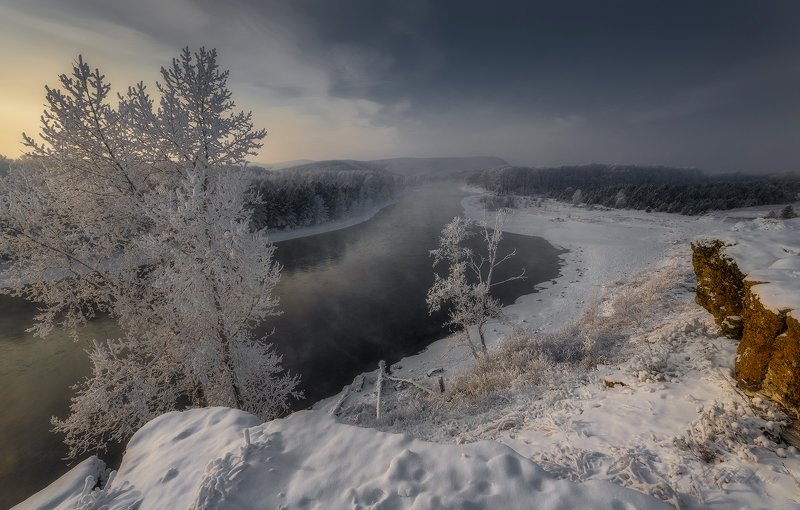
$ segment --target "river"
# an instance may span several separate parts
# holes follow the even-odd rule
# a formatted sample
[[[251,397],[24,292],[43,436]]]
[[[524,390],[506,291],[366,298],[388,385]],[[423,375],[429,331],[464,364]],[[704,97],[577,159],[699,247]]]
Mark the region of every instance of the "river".
[[[295,403],[294,409],[307,407],[317,400],[336,393],[359,373],[374,369],[381,358],[390,363],[414,353],[446,334],[442,314],[428,315],[424,297],[433,280],[429,250],[435,247],[442,226],[463,211],[460,204],[464,195],[453,183],[438,183],[410,190],[368,221],[346,229],[277,243],[276,257],[283,266],[281,282],[276,289],[284,313],[265,324],[263,331],[275,330],[270,339],[282,354],[284,367],[300,375],[306,398]],[[108,319],[97,319],[84,330],[77,344],[56,330],[46,339],[34,339],[24,330],[31,325],[35,307],[20,300],[0,297],[0,470],[0,509],[15,504],[51,482],[70,468],[61,458],[67,453],[58,436],[50,432],[49,416],[65,416],[74,384],[89,372],[84,350],[92,338],[104,338],[115,333],[115,325]],[[559,252],[543,239],[505,234],[500,253],[516,249],[516,256],[499,269],[498,281],[525,268],[527,278],[497,287],[495,294],[505,305],[534,290],[535,285],[559,275]]]

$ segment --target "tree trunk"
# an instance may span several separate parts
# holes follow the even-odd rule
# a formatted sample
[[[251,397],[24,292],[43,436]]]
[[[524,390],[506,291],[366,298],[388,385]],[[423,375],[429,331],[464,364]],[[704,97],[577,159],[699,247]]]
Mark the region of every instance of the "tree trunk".
[[[201,384],[195,384],[195,400],[196,404],[200,407],[208,407],[208,402],[206,397],[205,392]]]
[[[479,338],[480,336],[481,349],[484,356],[488,353],[484,334],[483,329],[483,323],[479,323],[478,326]]]
[[[223,348],[223,362],[230,376],[231,387],[235,403],[236,409],[243,409],[243,402],[238,382],[236,377],[232,358],[230,350],[230,344],[227,337],[222,330],[218,330],[218,335]]]
[[[466,342],[469,347],[471,351],[473,356],[476,360],[479,359],[479,355],[471,338],[470,335],[468,327],[464,330],[464,334],[466,337]]]
[[[217,324],[218,324],[217,335],[221,345],[223,354],[223,363],[228,373],[236,409],[243,409],[243,402],[238,382],[236,377],[234,364],[232,358],[229,337],[225,334],[223,311],[219,299],[219,291],[214,280],[214,275],[212,274],[211,279],[211,283],[215,309],[218,315]]]

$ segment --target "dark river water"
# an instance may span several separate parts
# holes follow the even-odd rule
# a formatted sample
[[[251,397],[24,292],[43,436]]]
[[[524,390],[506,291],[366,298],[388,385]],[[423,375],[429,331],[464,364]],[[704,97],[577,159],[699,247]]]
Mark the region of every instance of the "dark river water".
[[[332,395],[363,371],[373,370],[382,358],[391,363],[421,350],[431,342],[447,334],[441,314],[428,316],[424,297],[433,280],[429,250],[435,247],[441,227],[462,212],[460,201],[465,195],[452,183],[441,183],[408,191],[396,204],[385,208],[367,222],[343,230],[277,243],[276,257],[284,267],[278,290],[283,315],[271,319],[263,330],[276,330],[269,339],[277,345],[286,368],[301,375],[305,399],[295,403],[295,409],[307,407],[317,400]],[[61,458],[67,453],[59,437],[50,432],[50,417],[66,415],[73,385],[89,372],[84,351],[91,339],[115,335],[115,323],[106,319],[96,320],[86,328],[77,344],[56,330],[46,339],[34,339],[24,330],[30,326],[36,308],[20,300],[0,297],[0,508],[8,508],[51,482],[70,468]],[[543,239],[505,234],[500,253],[516,249],[516,256],[498,271],[497,281],[526,268],[526,279],[496,287],[495,296],[510,305],[519,296],[533,292],[536,284],[559,275],[559,252]]]

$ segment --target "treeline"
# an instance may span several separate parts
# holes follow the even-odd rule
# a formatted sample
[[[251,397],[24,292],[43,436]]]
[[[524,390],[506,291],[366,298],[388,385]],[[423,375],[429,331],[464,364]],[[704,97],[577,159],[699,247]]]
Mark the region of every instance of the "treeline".
[[[626,208],[693,215],[709,211],[792,202],[798,199],[800,191],[800,176],[766,177],[739,175],[706,176],[700,170],[679,168],[596,165],[578,166],[536,169],[524,167],[503,167],[470,174],[466,182],[482,187],[499,195],[539,195],[566,201],[616,208]]]
[[[611,186],[581,191],[576,201],[592,205],[598,205],[617,208],[625,208],[694,215],[713,210],[721,210],[770,204],[778,204],[796,201],[800,188],[800,180],[773,179],[771,178],[748,181],[720,182],[712,182],[693,184],[654,184]],[[559,192],[550,195],[562,201],[574,200],[578,191],[568,188]]]
[[[403,178],[369,163],[357,161],[322,161],[276,171],[253,167],[254,187],[262,197],[262,203],[253,204],[253,220],[256,227],[281,230],[315,225],[347,216],[360,210],[391,201],[403,186]]]
[[[614,185],[665,184],[683,184],[701,182],[705,179],[701,170],[658,166],[646,167],[627,165],[609,165],[593,164],[589,165],[537,168],[510,166],[494,168],[471,173],[467,177],[467,183],[485,188],[499,194],[508,194],[531,195],[563,190],[570,187],[584,189]]]

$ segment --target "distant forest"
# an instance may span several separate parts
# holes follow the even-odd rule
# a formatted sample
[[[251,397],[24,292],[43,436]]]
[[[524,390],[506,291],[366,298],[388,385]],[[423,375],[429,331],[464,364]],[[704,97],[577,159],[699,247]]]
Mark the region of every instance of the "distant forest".
[[[340,160],[309,162],[288,167],[279,164],[276,168],[250,167],[254,175],[254,188],[262,195],[263,203],[253,205],[255,226],[278,230],[310,226],[341,218],[367,208],[382,204],[394,199],[402,188],[434,180],[457,179],[466,174],[486,168],[508,165],[506,161],[495,157],[442,157],[438,158],[398,158],[368,161]]]
[[[254,188],[262,196],[262,203],[252,204],[254,226],[258,228],[266,227],[272,230],[281,230],[309,226],[340,218],[366,208],[385,203],[393,199],[403,186],[403,178],[371,163],[356,161],[321,161],[273,171],[251,166],[254,174]]]
[[[800,195],[800,176],[758,176],[735,174],[708,176],[700,170],[666,167],[594,165],[556,167],[552,168],[502,167],[469,173],[466,179],[469,184],[482,187],[498,195],[538,195],[565,201],[616,208],[624,208],[695,215],[710,211],[771,204],[784,204],[796,201]],[[501,199],[501,203],[508,204],[508,199]]]

